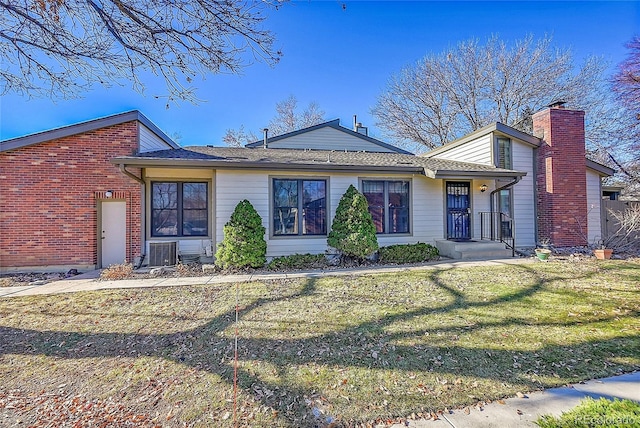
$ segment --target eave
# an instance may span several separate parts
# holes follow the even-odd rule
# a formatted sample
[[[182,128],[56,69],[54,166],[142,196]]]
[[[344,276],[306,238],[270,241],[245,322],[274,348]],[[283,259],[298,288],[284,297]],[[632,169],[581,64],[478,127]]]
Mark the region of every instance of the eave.
[[[229,170],[236,169],[317,172],[381,173],[388,174],[418,174],[434,179],[472,179],[476,178],[493,179],[501,179],[526,176],[526,172],[505,170],[486,170],[480,171],[437,169],[415,165],[359,165],[327,162],[309,163],[232,161],[212,159],[188,159],[172,158],[168,159],[129,157],[121,157],[110,160],[113,164],[129,168],[158,168],[213,169]]]
[[[292,171],[308,171],[319,172],[328,171],[351,172],[376,172],[404,174],[425,174],[425,168],[414,166],[351,165],[330,163],[304,164],[273,162],[266,163],[254,162],[244,162],[240,161],[236,162],[220,161],[205,159],[200,160],[196,159],[142,159],[133,157],[131,158],[116,158],[111,160],[112,164],[124,166],[130,168],[188,168],[211,169],[227,169],[277,170]]]
[[[599,175],[604,176],[613,176],[616,172],[616,170],[594,161],[589,159],[586,159],[586,167],[598,173]]]
[[[438,179],[462,179],[460,178],[469,179],[479,178],[492,179],[500,179],[522,177],[527,175],[527,172],[517,171],[470,171],[448,170],[437,170],[426,174],[428,177]]]

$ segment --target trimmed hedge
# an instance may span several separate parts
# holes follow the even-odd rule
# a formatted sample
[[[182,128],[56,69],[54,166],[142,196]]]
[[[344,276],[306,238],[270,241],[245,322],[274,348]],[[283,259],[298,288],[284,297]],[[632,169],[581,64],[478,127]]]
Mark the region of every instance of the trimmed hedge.
[[[273,258],[267,265],[268,270],[278,270],[301,269],[313,269],[322,268],[328,266],[325,254],[306,254],[295,254],[287,256],[277,257]]]
[[[437,248],[429,244],[419,242],[415,244],[401,244],[382,247],[379,250],[379,262],[384,263],[415,263],[437,259],[440,256]]]

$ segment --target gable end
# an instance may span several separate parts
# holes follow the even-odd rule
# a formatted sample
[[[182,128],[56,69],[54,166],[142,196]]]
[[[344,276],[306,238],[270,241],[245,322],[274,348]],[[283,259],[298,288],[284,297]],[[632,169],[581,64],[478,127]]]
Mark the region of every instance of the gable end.
[[[0,142],[0,152],[13,150],[41,143],[71,136],[92,131],[99,129],[132,121],[137,121],[143,125],[156,135],[159,140],[169,148],[178,148],[177,144],[139,111],[135,110],[118,114],[49,130],[7,140]]]
[[[316,131],[328,128],[334,129],[351,137],[357,138],[369,145],[379,148],[374,150],[363,150],[370,152],[388,152],[406,154],[412,154],[412,153],[392,145],[347,128],[340,125],[340,119],[330,121],[284,134],[273,137],[269,137],[267,143],[270,144],[279,142],[288,139],[298,137]],[[255,141],[244,146],[248,148],[261,148],[264,144],[263,140]],[[315,147],[301,147],[300,149],[308,148],[313,149],[326,149]],[[342,151],[346,148],[341,147]],[[270,148],[279,148],[271,146]],[[356,151],[363,151],[361,150],[353,150]]]

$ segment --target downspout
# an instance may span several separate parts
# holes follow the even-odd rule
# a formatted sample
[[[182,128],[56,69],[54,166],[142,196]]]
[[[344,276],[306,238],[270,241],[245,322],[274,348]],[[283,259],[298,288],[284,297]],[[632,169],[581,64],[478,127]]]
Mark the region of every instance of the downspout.
[[[539,196],[538,173],[538,156],[540,148],[536,146],[533,150],[532,166],[534,185],[533,184],[534,200],[534,237],[536,244],[539,242],[539,218],[538,220],[539,212],[538,204],[539,202]]]
[[[490,210],[493,214],[495,204],[494,199],[495,194],[503,190],[510,188],[519,182],[522,178],[521,176],[517,176],[513,181],[492,191],[490,194]],[[513,244],[512,247],[512,256],[515,256],[515,227],[512,231]],[[491,224],[492,230],[494,226],[493,220],[491,220]],[[491,233],[493,234],[493,229]]]
[[[490,211],[494,213],[494,196],[497,192],[508,189],[516,184],[520,181],[521,181],[522,177],[518,176],[517,176],[514,181],[509,183],[494,190],[490,193]]]
[[[145,220],[144,211],[146,184],[145,180],[126,170],[126,166],[123,164],[119,164],[120,172],[131,178],[144,186],[143,187],[141,198],[141,225],[143,230],[145,230]],[[136,270],[140,268],[142,265],[146,256],[145,252],[141,251],[139,263],[135,267]],[[146,246],[145,235],[144,231],[141,236],[141,249],[144,249]],[[145,174],[141,169],[141,175]]]
[[[133,179],[141,184],[146,185],[146,183],[143,178],[138,177],[130,172],[126,170],[126,168],[124,164],[120,164],[119,167],[120,171],[124,174]]]

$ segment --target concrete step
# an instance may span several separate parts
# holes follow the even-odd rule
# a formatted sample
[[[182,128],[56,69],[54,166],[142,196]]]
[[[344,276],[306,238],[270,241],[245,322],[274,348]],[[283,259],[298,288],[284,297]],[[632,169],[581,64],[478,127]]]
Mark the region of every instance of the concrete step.
[[[442,256],[460,260],[479,259],[502,258],[512,257],[512,251],[506,248],[505,244],[493,241],[455,241],[441,240],[436,242],[436,246]]]

